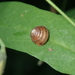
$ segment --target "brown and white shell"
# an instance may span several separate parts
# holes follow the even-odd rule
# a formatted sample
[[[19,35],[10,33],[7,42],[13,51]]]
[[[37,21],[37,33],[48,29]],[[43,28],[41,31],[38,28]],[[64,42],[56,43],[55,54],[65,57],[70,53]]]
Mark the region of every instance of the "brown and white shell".
[[[33,42],[38,45],[40,46],[44,45],[47,41],[49,36],[49,33],[47,28],[43,26],[38,26],[36,27],[32,30],[30,35]]]

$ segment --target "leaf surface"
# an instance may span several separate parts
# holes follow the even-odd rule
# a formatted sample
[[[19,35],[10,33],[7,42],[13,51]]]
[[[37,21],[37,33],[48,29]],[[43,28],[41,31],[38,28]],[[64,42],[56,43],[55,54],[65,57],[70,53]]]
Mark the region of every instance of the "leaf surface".
[[[5,43],[6,47],[14,49],[18,51],[24,52],[29,54],[45,62],[55,69],[63,73],[71,74],[75,74],[75,27],[72,26],[66,19],[59,15],[43,10],[39,9],[35,7],[24,3],[18,2],[2,2],[4,3],[0,3],[0,39],[1,37],[4,43]],[[30,36],[31,30],[35,27],[37,26],[46,26],[44,27],[48,28],[49,32],[50,32],[50,36],[48,41],[45,45],[41,46],[39,46],[33,43]],[[49,51],[49,49],[52,49],[52,51]]]

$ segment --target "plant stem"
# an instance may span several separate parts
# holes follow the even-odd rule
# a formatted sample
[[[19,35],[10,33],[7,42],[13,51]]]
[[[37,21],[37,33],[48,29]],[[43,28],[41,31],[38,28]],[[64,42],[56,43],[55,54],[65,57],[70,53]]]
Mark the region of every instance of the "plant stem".
[[[75,27],[75,23],[62,11],[50,0],[45,0],[53,7],[64,17]]]

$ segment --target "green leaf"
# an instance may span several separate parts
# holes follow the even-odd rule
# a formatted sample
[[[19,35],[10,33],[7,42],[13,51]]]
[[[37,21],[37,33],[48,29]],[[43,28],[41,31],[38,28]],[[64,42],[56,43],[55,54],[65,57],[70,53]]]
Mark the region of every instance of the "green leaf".
[[[6,47],[14,49],[18,51],[24,52],[29,54],[45,62],[55,69],[63,73],[71,74],[75,74],[75,29],[66,19],[59,15],[43,10],[37,8],[33,6],[19,2],[2,2],[4,3],[0,3],[0,36],[4,42],[6,46]],[[30,33],[33,28],[37,26],[46,26],[44,27],[48,28],[49,32],[50,32],[50,36],[48,41],[45,45],[41,46],[39,46],[33,43],[30,36]],[[52,49],[52,51],[49,51],[49,49]]]
[[[72,9],[67,11],[66,14],[70,17],[74,18],[75,20],[75,8]]]
[[[6,61],[6,54],[5,47],[2,41],[1,40],[0,38],[0,75],[2,75],[3,74]]]

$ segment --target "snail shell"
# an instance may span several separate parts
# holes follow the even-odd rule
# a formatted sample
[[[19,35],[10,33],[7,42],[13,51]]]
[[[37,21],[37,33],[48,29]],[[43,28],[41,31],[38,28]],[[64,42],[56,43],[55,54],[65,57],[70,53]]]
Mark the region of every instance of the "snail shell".
[[[40,46],[44,45],[47,41],[49,36],[49,34],[47,28],[43,26],[38,26],[36,27],[32,30],[30,36],[31,34],[31,38],[33,42]]]

